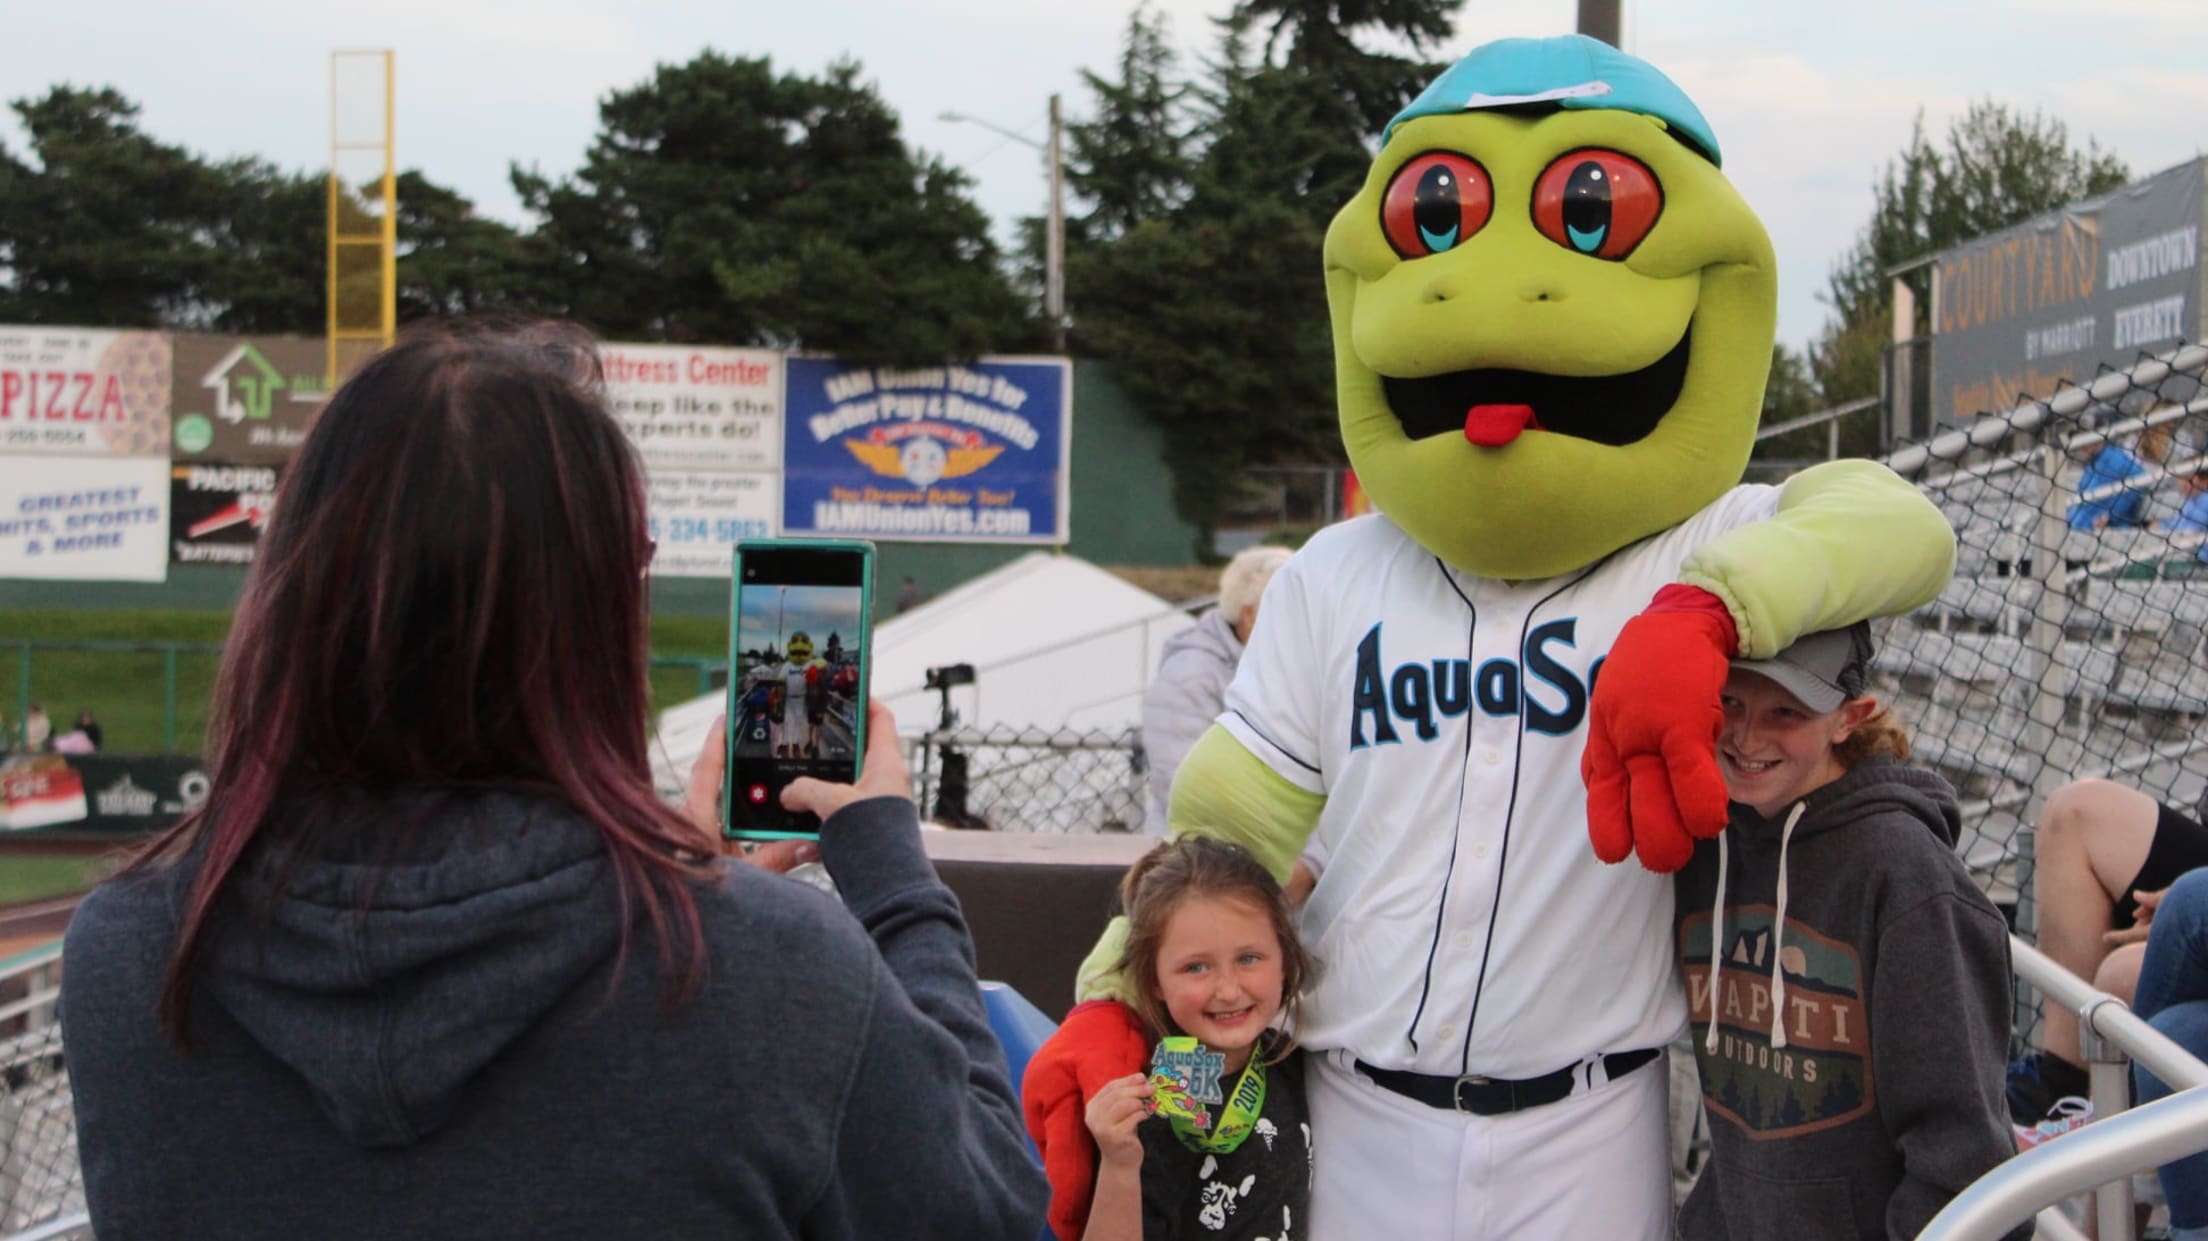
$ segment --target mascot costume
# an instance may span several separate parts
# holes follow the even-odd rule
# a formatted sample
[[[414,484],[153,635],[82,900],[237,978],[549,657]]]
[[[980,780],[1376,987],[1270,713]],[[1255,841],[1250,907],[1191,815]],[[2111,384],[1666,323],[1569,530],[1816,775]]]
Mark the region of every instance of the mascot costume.
[[[1715,747],[1729,657],[1767,658],[1802,634],[1909,609],[1934,598],[1953,566],[1954,537],[1937,510],[1891,472],[1868,460],[1826,463],[1777,486],[1737,486],[1756,431],[1773,343],[1777,273],[1765,230],[1721,172],[1718,140],[1691,100],[1651,65],[1586,37],[1500,41],[1467,54],[1393,120],[1362,190],[1331,223],[1324,254],[1343,443],[1379,513],[1324,529],[1277,575],[1222,715],[1185,761],[1172,790],[1171,826],[1241,842],[1284,878],[1300,854],[1322,869],[1302,920],[1319,968],[1303,1009],[1317,1178],[1307,1236],[1350,1237],[1669,1237],[1665,1046],[1684,1030],[1684,1003],[1669,960],[1670,872],[1727,822]],[[1053,1227],[1079,1235],[1095,1156],[1079,1114],[1087,1092],[1119,1073],[1140,1033],[1116,1002],[1079,1005],[1028,1074],[1027,1116],[1054,1177]],[[1081,970],[1084,998],[1150,983],[1116,975],[1123,923],[1116,923]]]

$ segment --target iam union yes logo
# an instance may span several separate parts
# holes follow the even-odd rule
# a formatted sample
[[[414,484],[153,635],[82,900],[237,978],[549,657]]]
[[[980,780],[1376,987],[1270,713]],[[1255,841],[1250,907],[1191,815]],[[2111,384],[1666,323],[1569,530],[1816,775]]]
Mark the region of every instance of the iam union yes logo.
[[[1004,451],[1002,445],[989,445],[977,431],[938,422],[926,421],[873,428],[862,438],[847,438],[842,442],[854,457],[879,476],[903,479],[916,487],[925,488],[939,481],[958,478],[980,470]]]

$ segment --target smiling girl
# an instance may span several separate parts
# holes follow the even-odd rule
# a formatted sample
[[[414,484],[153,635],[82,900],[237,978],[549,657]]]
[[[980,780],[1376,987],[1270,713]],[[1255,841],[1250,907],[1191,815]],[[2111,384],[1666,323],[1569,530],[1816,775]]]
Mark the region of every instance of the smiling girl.
[[[1310,1134],[1302,1073],[1288,1032],[1307,964],[1282,887],[1246,849],[1203,837],[1186,837],[1155,849],[1132,869],[1121,887],[1131,926],[1120,972],[1137,985],[1131,1023],[1151,1045],[1216,1057],[1218,1095],[1201,1125],[1173,1117],[1171,1102],[1152,1076],[1140,1072],[1114,1077],[1092,1093],[1083,1119],[1097,1150],[1093,1199],[1079,1235],[1088,1241],[1134,1238],[1279,1238],[1304,1227],[1311,1182]]]
[[[2013,1152],[2002,1091],[2010,998],[2006,924],[1954,854],[1961,818],[1952,788],[1935,773],[1904,765],[1909,741],[1893,715],[1865,691],[1873,648],[1867,624],[1807,635],[1768,661],[1735,660],[1724,691],[1718,758],[1732,803],[1726,832],[1702,843],[1676,879],[1675,948],[1688,996],[1712,1141],[1712,1157],[1680,1213],[1678,1235],[1689,1240],[1788,1236],[1794,1240],[1914,1236],[1957,1192]]]

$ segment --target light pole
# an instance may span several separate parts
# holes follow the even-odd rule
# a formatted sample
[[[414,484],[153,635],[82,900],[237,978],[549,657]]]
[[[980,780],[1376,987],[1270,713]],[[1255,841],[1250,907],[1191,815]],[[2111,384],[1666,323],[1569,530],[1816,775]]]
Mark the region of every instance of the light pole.
[[[1041,142],[1004,128],[984,119],[952,111],[941,112],[939,119],[949,122],[973,123],[1012,140],[1042,151],[1045,155],[1049,181],[1049,206],[1046,229],[1044,310],[1051,327],[1054,352],[1064,353],[1065,347],[1065,321],[1063,275],[1064,251],[1063,162],[1063,127],[1060,96],[1054,93],[1049,97],[1049,133],[1047,142]]]

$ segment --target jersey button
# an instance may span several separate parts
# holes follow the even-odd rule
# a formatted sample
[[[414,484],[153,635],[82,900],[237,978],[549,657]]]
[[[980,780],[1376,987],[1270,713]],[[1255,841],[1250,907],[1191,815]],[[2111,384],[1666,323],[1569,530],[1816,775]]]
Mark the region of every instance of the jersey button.
[[[1489,750],[1484,754],[1484,762],[1490,766],[1497,766],[1502,762],[1502,758],[1498,751]]]
[[[1459,932],[1455,938],[1456,946],[1460,949],[1468,950],[1472,948],[1474,940],[1471,932]]]
[[[1488,856],[1489,850],[1488,846],[1484,843],[1477,843],[1472,851],[1476,859],[1484,859]]]
[[[1438,1039],[1445,1042],[1454,1038],[1456,1032],[1453,1025],[1444,1025],[1437,1032]]]

